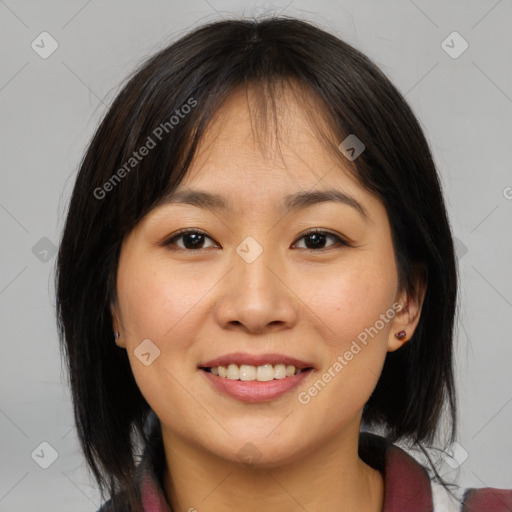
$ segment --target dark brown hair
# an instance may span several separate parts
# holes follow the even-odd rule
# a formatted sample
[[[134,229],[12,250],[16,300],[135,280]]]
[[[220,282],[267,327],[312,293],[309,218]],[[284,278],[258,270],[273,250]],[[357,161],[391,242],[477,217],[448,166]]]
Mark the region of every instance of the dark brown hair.
[[[450,440],[455,439],[456,409],[452,362],[452,346],[457,290],[457,274],[452,237],[439,180],[430,150],[419,124],[400,92],[366,56],[335,36],[307,22],[284,16],[255,20],[222,20],[197,28],[147,60],[127,81],[104,117],[85,154],[77,176],[58,253],[56,275],[57,314],[61,347],[68,367],[78,436],[86,458],[104,496],[132,490],[138,447],[147,444],[146,422],[150,408],[136,385],[126,352],[114,344],[110,306],[116,299],[116,272],[122,242],[135,225],[180,183],[190,165],[199,140],[221,104],[236,88],[254,86],[261,96],[261,126],[267,126],[267,108],[276,117],[275,103],[280,99],[278,86],[301,88],[322,107],[309,115],[326,121],[329,127],[324,142],[334,148],[351,133],[364,143],[365,151],[351,164],[338,149],[336,156],[348,165],[361,184],[379,197],[386,208],[391,227],[401,288],[414,294],[422,267],[427,290],[418,327],[411,340],[399,350],[387,354],[382,375],[362,414],[365,425],[383,428],[389,440],[409,439],[416,443],[433,442],[444,407],[450,419]],[[136,493],[125,510],[136,510]],[[140,156],[142,146],[151,150]]]

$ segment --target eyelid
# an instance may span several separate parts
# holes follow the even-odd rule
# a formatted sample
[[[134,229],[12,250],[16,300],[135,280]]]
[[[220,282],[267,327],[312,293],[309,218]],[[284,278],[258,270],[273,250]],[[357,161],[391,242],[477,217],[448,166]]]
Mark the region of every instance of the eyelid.
[[[300,248],[311,253],[320,253],[342,247],[354,247],[354,243],[350,240],[343,236],[329,230],[321,228],[312,228],[300,234],[292,245],[292,247],[298,243],[298,241],[311,234],[319,233],[328,236],[330,236],[336,239],[336,243],[328,247],[316,249]],[[198,228],[183,228],[166,238],[160,245],[164,247],[177,244],[173,244],[173,240],[190,233],[200,234],[208,238],[216,243],[213,238],[209,236],[206,232]],[[209,248],[188,249],[180,247],[176,249],[191,252],[197,252]]]
[[[318,249],[319,250],[305,248],[303,249],[312,252],[322,252],[334,248],[341,246],[352,246],[352,242],[346,238],[336,233],[326,229],[320,228],[313,228],[308,230],[300,235],[293,244],[294,245],[300,240],[308,235],[318,233],[333,237],[337,239],[337,243],[326,248]]]
[[[198,228],[184,228],[179,230],[163,240],[160,245],[165,247],[171,245],[173,246],[172,241],[181,236],[191,233],[195,233],[200,234],[213,241],[213,238],[209,236],[206,232]],[[178,249],[189,251],[195,251],[190,249],[184,249],[178,246]],[[195,252],[196,252],[202,249],[196,249]]]

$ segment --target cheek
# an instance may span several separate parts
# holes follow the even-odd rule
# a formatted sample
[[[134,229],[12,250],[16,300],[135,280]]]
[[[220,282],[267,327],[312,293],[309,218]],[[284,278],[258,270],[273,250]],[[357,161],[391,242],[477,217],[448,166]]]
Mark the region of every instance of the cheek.
[[[210,273],[201,275],[196,271],[178,271],[169,267],[166,262],[155,258],[150,262],[127,258],[119,263],[118,280],[118,290],[123,319],[123,327],[126,332],[126,348],[134,377],[141,392],[155,412],[162,418],[177,411],[185,418],[190,407],[190,396],[183,385],[190,379],[191,373],[196,371],[196,359],[191,356],[191,350],[204,319],[200,318],[203,301],[216,282],[215,276]],[[157,348],[145,341],[150,353],[150,364],[146,365],[139,359],[141,343],[148,338]]]
[[[346,424],[360,412],[377,384],[387,352],[387,341],[391,322],[394,312],[391,308],[396,292],[393,269],[387,274],[383,274],[377,265],[372,273],[358,266],[352,271],[338,274],[338,278],[327,281],[322,293],[314,294],[312,304],[308,304],[318,315],[317,327],[324,342],[325,356],[317,376],[308,388],[302,389],[298,399],[304,414],[308,417],[312,431],[322,431],[333,434],[342,425]]]
[[[310,401],[312,409],[319,418],[333,426],[355,412],[363,407],[376,385],[386,356],[389,332],[395,311],[392,307],[395,299],[397,286],[397,274],[392,251],[369,251],[361,254],[360,258],[344,262],[335,272],[331,272],[328,279],[324,276],[316,276],[322,284],[314,294],[309,293],[308,307],[318,316],[317,328],[325,345],[325,356],[315,389],[306,389],[303,403]],[[344,407],[331,409],[336,402]],[[334,409],[337,413],[328,418],[327,410],[331,415]],[[383,256],[378,258],[377,253]]]
[[[119,300],[122,311],[125,334],[126,349],[133,375],[140,391],[150,406],[160,418],[170,413],[170,404],[179,404],[184,401],[180,396],[180,387],[175,383],[184,381],[179,371],[185,371],[184,365],[186,360],[187,338],[180,335],[180,329],[188,319],[187,312],[192,308],[189,304],[190,294],[183,292],[182,283],[170,276],[164,276],[160,269],[146,263],[137,265],[135,261],[128,261],[119,267],[118,280]]]
[[[147,338],[154,340],[159,346],[164,347],[164,340],[176,340],[180,338],[179,333],[183,331],[184,326],[194,325],[194,316],[202,299],[211,287],[211,277],[199,276],[189,272],[178,272],[159,260],[139,264],[135,262],[127,262],[125,266],[120,265],[118,277],[118,287],[121,307],[123,312],[123,325],[127,329],[131,343]]]
[[[382,322],[381,315],[386,313],[394,302],[397,289],[397,275],[393,260],[376,260],[369,254],[355,261],[341,267],[337,271],[331,271],[328,279],[323,278],[321,288],[313,294],[309,293],[308,305],[323,320],[326,331],[325,339],[329,340],[329,344],[338,349],[355,339],[376,324],[378,331],[382,331],[381,339],[386,338],[389,327],[389,320]]]

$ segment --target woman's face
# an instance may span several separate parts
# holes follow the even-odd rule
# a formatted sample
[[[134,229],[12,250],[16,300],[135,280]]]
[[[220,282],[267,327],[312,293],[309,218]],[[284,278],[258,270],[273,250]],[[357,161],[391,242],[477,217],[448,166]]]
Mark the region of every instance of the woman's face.
[[[406,304],[406,297],[398,293],[398,280],[389,222],[384,205],[364,189],[321,145],[299,107],[290,99],[280,118],[280,160],[272,150],[265,157],[254,140],[245,94],[233,93],[204,137],[192,167],[170,201],[152,210],[127,237],[121,251],[117,278],[118,304],[112,308],[115,329],[122,334],[116,343],[127,349],[134,377],[144,397],[160,419],[164,434],[234,462],[249,457],[269,466],[291,461],[327,443],[343,433],[359,431],[361,412],[380,376],[386,352],[402,345],[393,334],[405,328],[409,339],[418,320],[412,303],[400,311],[398,304]],[[215,194],[215,201],[182,202],[185,193]],[[343,200],[316,200],[312,193],[335,190]],[[215,375],[230,363],[228,377]],[[304,368],[300,374],[291,377],[292,366]],[[196,233],[178,235],[184,227]],[[312,228],[322,233],[307,234]]]

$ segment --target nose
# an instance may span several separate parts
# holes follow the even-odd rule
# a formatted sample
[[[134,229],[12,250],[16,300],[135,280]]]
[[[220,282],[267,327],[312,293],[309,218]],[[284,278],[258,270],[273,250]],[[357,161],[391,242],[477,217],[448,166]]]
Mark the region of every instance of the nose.
[[[233,260],[233,267],[223,279],[218,289],[219,294],[214,309],[217,322],[221,327],[229,329],[235,326],[240,326],[249,333],[258,334],[269,332],[273,332],[292,327],[298,320],[298,299],[287,280],[282,264],[268,251],[264,251],[256,260],[249,263],[235,252]]]

